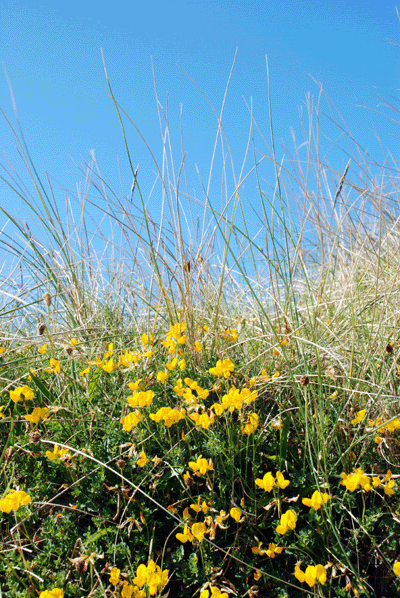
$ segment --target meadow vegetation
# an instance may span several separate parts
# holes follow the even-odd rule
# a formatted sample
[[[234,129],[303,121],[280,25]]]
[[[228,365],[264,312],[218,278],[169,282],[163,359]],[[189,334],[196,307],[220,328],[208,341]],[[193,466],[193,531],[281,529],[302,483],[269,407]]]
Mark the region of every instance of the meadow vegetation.
[[[212,197],[208,181],[201,181],[202,195],[193,197],[185,183],[185,159],[176,167],[170,150],[168,117],[159,104],[163,136],[163,163],[156,164],[162,216],[151,212],[128,144],[126,150],[134,184],[133,195],[118,196],[92,162],[88,165],[85,189],[63,212],[52,186],[38,175],[21,132],[16,136],[32,187],[32,194],[13,169],[1,177],[30,212],[30,224],[3,210],[15,233],[1,232],[0,242],[13,263],[1,281],[0,416],[0,596],[11,598],[198,597],[396,596],[400,589],[400,464],[400,363],[399,318],[400,259],[398,169],[394,162],[377,165],[364,153],[341,122],[336,122],[342,136],[334,147],[341,157],[341,171],[335,170],[321,150],[319,130],[321,91],[317,105],[310,104],[304,142],[281,163],[276,156],[271,116],[271,150],[255,150],[257,127],[251,113],[247,157],[254,161],[249,171],[237,177],[229,165],[229,142],[224,136],[222,109],[217,118],[216,148],[222,148],[221,198]],[[241,188],[250,173],[255,179],[253,204],[258,206],[259,230],[253,235]],[[275,166],[275,180],[266,192],[258,175],[263,160]],[[124,134],[131,122],[109,88]],[[103,214],[105,230],[90,223],[94,209]]]

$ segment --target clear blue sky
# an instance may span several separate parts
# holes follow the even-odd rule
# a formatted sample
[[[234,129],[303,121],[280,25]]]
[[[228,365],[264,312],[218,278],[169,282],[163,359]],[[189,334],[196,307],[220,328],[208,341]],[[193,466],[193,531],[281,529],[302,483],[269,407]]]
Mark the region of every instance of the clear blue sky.
[[[214,114],[199,91],[182,69],[199,85],[219,112],[236,49],[238,53],[225,110],[224,123],[238,173],[245,151],[249,127],[249,114],[244,101],[252,102],[255,119],[269,143],[266,56],[269,64],[274,128],[278,159],[284,155],[282,142],[291,148],[291,127],[299,143],[303,140],[298,107],[305,113],[305,96],[309,92],[317,98],[319,89],[311,77],[321,82],[358,142],[378,160],[384,158],[375,134],[379,134],[383,147],[398,156],[400,127],[385,117],[357,105],[378,109],[381,98],[400,97],[400,47],[387,43],[389,39],[400,42],[400,27],[394,3],[383,0],[172,0],[96,2],[92,0],[60,2],[25,0],[3,0],[0,9],[0,106],[15,127],[15,121],[5,69],[11,82],[23,131],[33,159],[41,177],[46,170],[51,177],[72,192],[82,177],[79,172],[82,159],[90,162],[90,150],[94,150],[100,169],[122,196],[120,178],[127,195],[132,181],[116,112],[108,94],[101,54],[103,50],[108,73],[116,98],[138,127],[161,164],[162,144],[153,84],[152,58],[160,103],[165,107],[168,96],[172,140],[177,168],[180,162],[180,108],[182,104],[184,146],[190,186],[200,192],[195,166],[199,168],[203,180],[207,181],[217,124]],[[139,180],[147,199],[154,177],[155,168],[142,141],[125,118],[134,167],[139,163]],[[23,172],[8,125],[0,114],[0,164],[11,161],[18,173]],[[21,206],[0,180],[0,202],[5,209],[13,210]],[[257,209],[257,195],[251,182],[244,186],[247,199]],[[342,172],[348,158],[332,155],[331,166]],[[150,212],[158,214],[160,193],[153,193],[149,204]],[[266,190],[273,182],[273,172],[267,167],[262,173]],[[58,202],[64,203],[65,195],[54,182]],[[321,126],[322,132],[333,135],[328,122]],[[259,136],[258,147],[265,149]]]

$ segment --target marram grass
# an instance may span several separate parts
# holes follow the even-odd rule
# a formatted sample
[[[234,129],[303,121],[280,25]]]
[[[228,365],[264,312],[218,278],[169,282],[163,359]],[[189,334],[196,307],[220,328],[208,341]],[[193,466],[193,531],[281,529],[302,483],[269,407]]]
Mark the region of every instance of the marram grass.
[[[135,207],[94,176],[96,164],[89,165],[87,195],[78,197],[78,213],[69,206],[63,218],[51,187],[41,182],[22,137],[17,137],[38,200],[10,174],[4,178],[33,216],[31,226],[6,213],[16,232],[0,239],[14,261],[1,285],[0,516],[0,595],[12,598],[176,597],[395,596],[400,591],[399,496],[400,408],[398,394],[400,365],[398,292],[400,259],[396,178],[391,176],[395,165],[382,165],[380,178],[373,178],[368,164],[351,153],[352,166],[337,173],[322,160],[313,126],[318,109],[310,110],[306,160],[299,150],[289,164],[278,164],[274,151],[267,158],[277,167],[273,192],[263,192],[258,179],[260,234],[252,235],[240,189],[245,176],[227,178],[227,162],[223,168],[222,208],[211,196],[211,185],[201,181],[204,199],[194,199],[179,186],[172,156],[168,154],[169,125],[166,114],[163,162],[158,168],[162,214],[161,222],[151,215],[127,146],[136,197]],[[90,216],[96,205],[107,219],[106,230],[90,230]],[[195,228],[190,222],[192,206],[203,208],[202,222]],[[254,149],[251,172],[258,177],[261,164]],[[217,139],[230,151],[223,134],[221,111]],[[123,113],[110,88],[125,136]],[[251,114],[250,145],[255,146],[255,124]],[[178,171],[184,177],[184,160]]]

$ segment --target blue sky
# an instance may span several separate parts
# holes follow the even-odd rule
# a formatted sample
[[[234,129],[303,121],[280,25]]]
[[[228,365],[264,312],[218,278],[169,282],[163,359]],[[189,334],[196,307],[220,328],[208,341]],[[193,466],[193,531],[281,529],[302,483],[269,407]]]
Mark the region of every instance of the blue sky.
[[[356,140],[379,161],[384,157],[376,136],[378,132],[383,148],[397,155],[399,148],[399,125],[373,110],[382,110],[378,96],[388,99],[400,97],[400,48],[388,43],[389,39],[400,41],[400,25],[394,3],[383,0],[280,0],[172,0],[95,2],[91,0],[66,2],[3,0],[0,9],[0,107],[15,128],[16,124],[6,73],[11,83],[24,136],[40,176],[47,172],[53,180],[56,200],[61,206],[83,178],[79,170],[82,160],[88,162],[93,149],[102,174],[110,180],[121,197],[128,194],[132,180],[116,112],[108,93],[102,61],[101,48],[115,96],[139,129],[160,164],[162,159],[162,143],[154,90],[152,67],[153,62],[159,100],[165,109],[167,93],[175,166],[178,171],[181,158],[180,110],[182,105],[183,138],[190,188],[201,194],[196,168],[206,183],[208,175],[217,127],[215,115],[199,90],[183,71],[193,79],[219,111],[236,50],[237,55],[223,120],[238,175],[248,140],[249,114],[245,101],[253,104],[254,118],[270,145],[266,56],[269,66],[275,142],[278,160],[285,154],[282,144],[292,147],[291,128],[299,144],[303,140],[299,109],[306,113],[305,95],[310,92],[316,102],[319,89],[313,78],[322,83],[325,91],[346,122]],[[155,174],[155,167],[141,139],[125,117],[129,145],[134,166],[139,165],[139,179],[145,198],[149,197]],[[15,147],[16,143],[4,118],[0,114],[0,163],[6,166],[10,162],[21,176],[24,169]],[[24,209],[20,202],[0,180],[1,206],[10,211]],[[244,196],[255,210],[259,209],[254,183],[250,179],[244,186]],[[329,158],[333,167],[342,172],[349,156],[332,153]],[[266,164],[260,172],[266,191],[273,185],[273,170]],[[152,192],[148,207],[155,218],[160,210],[160,193]],[[338,136],[327,120],[321,119],[321,131],[334,138]],[[256,146],[267,151],[259,135]],[[220,184],[219,173],[215,179],[216,190]],[[245,172],[253,165],[250,157]]]

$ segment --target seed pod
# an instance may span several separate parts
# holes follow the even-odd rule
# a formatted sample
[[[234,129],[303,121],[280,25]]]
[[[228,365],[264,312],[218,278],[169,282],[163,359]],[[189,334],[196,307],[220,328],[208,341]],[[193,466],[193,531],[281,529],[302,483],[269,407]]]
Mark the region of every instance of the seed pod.
[[[122,470],[123,469],[124,469],[126,465],[126,461],[122,459],[119,459],[116,463],[117,467]]]
[[[300,384],[303,386],[307,386],[309,383],[309,376],[307,375],[302,375],[300,379]]]
[[[37,332],[39,336],[41,336],[45,333],[46,329],[46,324],[43,322],[42,322],[37,325]]]
[[[38,443],[40,441],[41,437],[41,432],[37,429],[30,434],[30,442],[34,443]]]
[[[11,458],[13,451],[13,447],[8,447],[10,448],[7,448],[4,454],[4,464],[7,465]]]
[[[82,558],[74,559],[75,562],[74,563],[76,571],[81,575],[87,570],[87,564],[84,558],[80,557]]]
[[[43,300],[48,307],[52,304],[52,298],[49,292],[46,292],[43,296]]]

